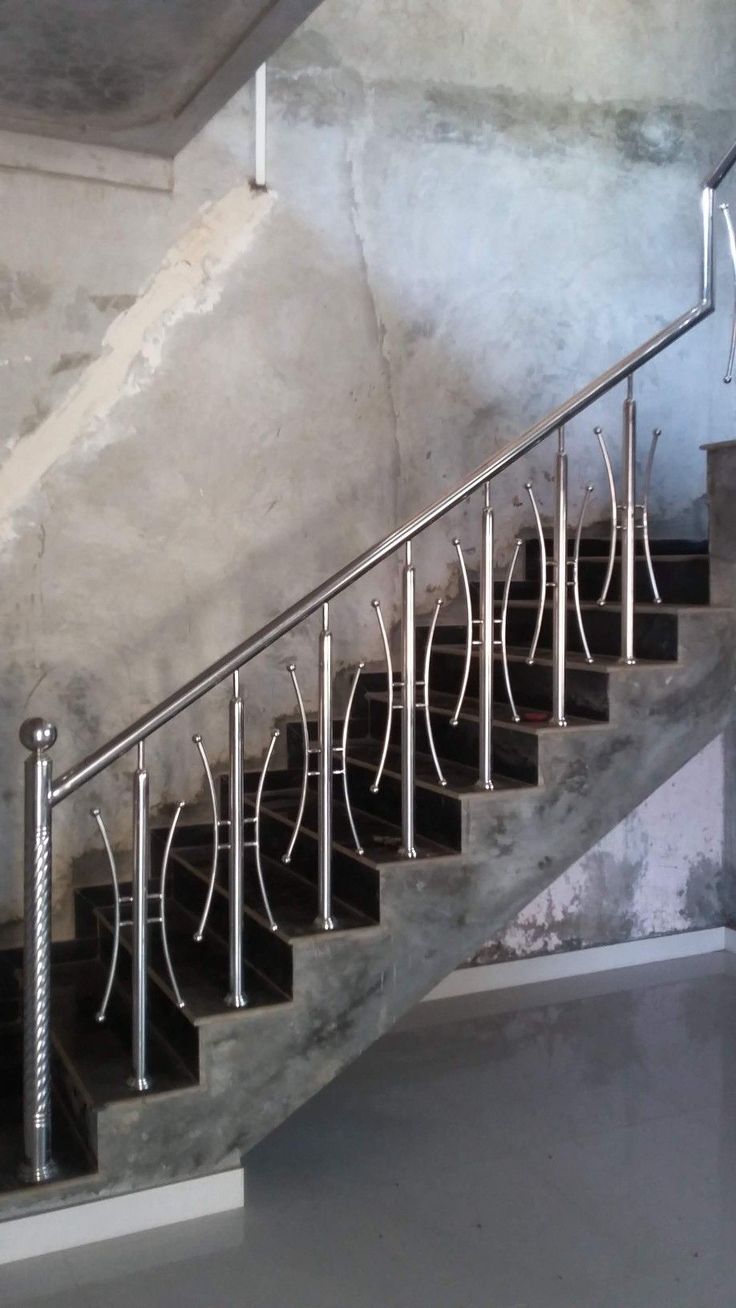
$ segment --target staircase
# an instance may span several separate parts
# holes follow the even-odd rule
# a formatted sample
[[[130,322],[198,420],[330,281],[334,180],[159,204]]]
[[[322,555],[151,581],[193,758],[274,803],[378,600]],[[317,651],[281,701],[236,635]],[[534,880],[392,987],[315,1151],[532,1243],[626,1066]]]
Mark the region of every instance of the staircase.
[[[4,1074],[0,1137],[0,1214],[4,1219],[227,1169],[386,1030],[408,1007],[506,925],[518,911],[724,728],[736,679],[736,620],[724,558],[733,559],[727,498],[734,476],[711,480],[712,541],[650,541],[647,512],[651,461],[638,495],[634,379],[638,369],[711,312],[714,190],[736,161],[735,146],[703,188],[703,297],[693,308],[481,467],[466,481],[55,781],[49,760],[55,729],[36,718],[21,728],[26,748],[26,937],[24,950],[0,954],[0,1046]],[[93,811],[110,877],[76,892],[76,939],[50,946],[52,813],[57,804],[134,749],[137,759],[133,793],[133,876],[122,881],[101,814]],[[244,770],[242,673],[249,661],[314,612],[321,612],[319,713],[306,716],[296,669],[290,668],[298,710],[285,728],[283,767],[272,766],[279,729],[257,774]],[[229,677],[229,770],[214,776],[198,736],[208,799],[204,808],[177,806],[166,826],[152,827],[145,743],[154,732]],[[330,605],[335,595],[402,549],[402,619],[394,649],[378,602],[375,606],[387,667],[355,667],[343,713],[335,712]],[[625,383],[620,490],[612,494],[610,531],[602,536],[584,531],[587,494],[576,530],[568,528],[568,421],[621,382]],[[494,568],[493,504],[518,458],[555,432],[553,526],[549,535],[528,485],[536,531],[518,544],[501,579]],[[480,543],[478,574],[470,573],[461,541],[454,539],[460,594],[422,619],[416,611],[414,560],[425,530],[476,491],[467,528]],[[711,590],[709,549],[717,560],[718,585]]]
[[[466,627],[453,620],[438,626],[433,651],[432,726],[446,786],[438,782],[425,733],[419,732],[416,762],[417,860],[401,858],[401,759],[394,726],[379,792],[371,790],[384,739],[388,693],[381,672],[365,677],[362,700],[353,718],[347,760],[353,818],[365,852],[355,852],[345,804],[334,805],[333,909],[338,929],[326,933],[314,924],[318,897],[316,804],[310,795],[290,865],[282,863],[294,826],[301,790],[302,741],[299,719],[287,724],[287,767],[270,775],[261,806],[262,868],[277,931],[271,931],[255,875],[245,875],[246,1009],[228,1009],[228,872],[226,851],[220,851],[210,919],[201,945],[194,938],[209,888],[213,844],[211,821],[177,824],[168,874],[167,913],[171,956],[185,1008],[178,1007],[159,940],[152,929],[148,976],[150,1091],[144,1097],[129,1087],[132,939],[121,932],[121,958],[105,1025],[95,1024],[114,940],[113,896],[108,885],[80,888],[76,894],[76,939],[56,948],[52,967],[55,1145],[61,1175],[43,1187],[18,1187],[21,1096],[19,954],[2,957],[2,1039],[7,1088],[3,1103],[0,1175],[6,1217],[93,1195],[107,1195],[230,1166],[384,1031],[413,1002],[467,957],[720,729],[734,681],[734,613],[709,604],[709,561],[705,542],[654,541],[654,563],[664,603],[648,603],[644,559],[637,555],[636,666],[627,668],[618,661],[621,603],[596,604],[609,541],[587,538],[581,543],[581,604],[594,663],[572,648],[567,656],[568,727],[548,726],[552,697],[551,605],[545,607],[539,652],[532,666],[527,661],[539,574],[539,544],[526,545],[526,579],[513,583],[508,608],[508,664],[520,722],[513,722],[499,674],[493,724],[494,790],[477,789],[479,655],[474,648],[468,693],[457,727],[450,725],[466,655]],[[152,873],[158,887],[167,828],[152,830]],[[252,817],[259,775],[246,774],[246,813]],[[229,814],[227,774],[216,778],[220,815]],[[419,625],[416,638],[422,652],[430,626]],[[612,592],[620,590],[620,552],[614,570]]]

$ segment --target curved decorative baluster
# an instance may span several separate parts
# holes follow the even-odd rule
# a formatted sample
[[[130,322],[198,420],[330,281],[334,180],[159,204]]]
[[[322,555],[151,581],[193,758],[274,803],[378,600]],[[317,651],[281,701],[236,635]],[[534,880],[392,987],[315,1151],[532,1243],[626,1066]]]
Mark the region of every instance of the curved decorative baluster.
[[[373,599],[372,605],[376,613],[382,640],[386,665],[388,701],[385,732],[380,759],[375,779],[370,789],[372,793],[377,793],[380,785],[386,761],[389,746],[393,720],[394,702],[394,686],[393,667],[388,637],[379,600]]]
[[[452,543],[456,550],[460,567],[465,601],[466,615],[466,641],[465,660],[461,685],[454,713],[449,724],[457,727],[468,684],[472,656],[473,634],[473,621],[470,585],[462,547],[458,538],[454,538]]]
[[[182,997],[177,983],[170,955],[166,919],[166,901],[165,892],[169,858],[172,844],[177,824],[185,804],[182,800],[177,806],[169,829],[162,862],[160,881],[160,919],[162,946],[166,965],[177,1007],[181,1009],[185,1008],[185,1002]]]
[[[92,808],[89,815],[95,820],[101,835],[106,853],[110,870],[114,899],[113,945],[106,984],[102,1001],[94,1019],[99,1023],[104,1023],[115,976],[119,952],[120,930],[120,898],[119,883],[115,859],[109,840],[104,822],[99,808]]]
[[[618,525],[618,514],[615,481],[611,462],[602,428],[598,426],[594,428],[594,433],[598,441],[605,468],[609,491],[611,520],[609,554],[606,572],[600,597],[597,602],[601,606],[605,605],[613,574],[616,552]]]
[[[433,731],[431,721],[429,696],[430,686],[430,666],[434,637],[440,611],[443,604],[443,598],[437,598],[435,609],[430,628],[425,649],[423,672],[424,710],[426,732],[431,755],[440,785],[444,787],[447,782],[442,772],[435,746]]]
[[[523,542],[518,537],[515,541],[514,552],[508,568],[504,586],[501,614],[499,622],[500,634],[499,640],[501,652],[505,684],[513,721],[519,723],[520,719],[515,703],[511,686],[508,661],[507,638],[507,619],[511,585],[515,568]]]
[[[535,521],[540,551],[540,586],[537,615],[534,632],[527,661],[529,665],[533,664],[535,659],[542,626],[546,599],[547,581],[547,554],[541,518],[531,482],[527,482],[525,485],[530,501]]]
[[[580,598],[579,577],[579,565],[582,529],[589,500],[595,488],[590,484],[586,486],[575,536],[572,563],[572,578],[571,582],[578,627],[585,657],[587,664],[594,661],[590,651],[583,622]]]
[[[352,681],[348,698],[343,724],[341,743],[343,791],[345,806],[356,852],[363,855],[364,850],[359,839],[354,820],[349,792],[347,764],[349,728],[351,715],[355,696],[360,676],[366,664],[361,661],[356,668]]]
[[[734,274],[734,306],[731,339],[726,372],[723,379],[727,385],[732,381],[734,366],[736,359],[736,235],[730,213],[730,206],[724,202],[720,207],[726,224],[729,250]]]
[[[651,552],[649,533],[648,510],[651,481],[654,460],[658,441],[662,433],[660,428],[654,428],[646,465],[641,508],[641,529],[646,563],[654,604],[662,603],[656,580]]]
[[[292,663],[287,668],[292,681],[297,701],[302,731],[303,753],[303,766],[301,790],[297,816],[288,847],[282,858],[282,863],[289,865],[302,823],[305,808],[309,773],[309,740],[306,713],[303,699],[296,674],[296,665]]]
[[[263,790],[267,772],[274,750],[276,742],[280,735],[280,730],[274,728],[259,779],[255,804],[255,815],[250,821],[253,827],[253,837],[252,846],[254,850],[257,875],[263,903],[271,930],[275,932],[278,928],[272,913],[266,889],[261,860],[260,843],[260,818]]]
[[[220,824],[215,783],[201,734],[195,734],[192,739],[199,753],[205,774],[209,793],[212,813],[213,847],[209,885],[205,904],[199,925],[194,935],[194,939],[198,944],[202,941],[212,902],[215,887],[220,848],[220,842],[219,830]]]

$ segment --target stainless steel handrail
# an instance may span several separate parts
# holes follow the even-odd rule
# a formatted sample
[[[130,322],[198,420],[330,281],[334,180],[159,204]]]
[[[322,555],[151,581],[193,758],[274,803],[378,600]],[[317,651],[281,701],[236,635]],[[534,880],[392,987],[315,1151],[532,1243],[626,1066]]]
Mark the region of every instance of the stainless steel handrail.
[[[595,379],[480,466],[464,482],[363,553],[155,707],[58,778],[51,792],[51,805],[57,804],[199,699],[441,517],[548,437],[706,318],[715,309],[713,224],[715,191],[736,163],[736,142],[704,182],[701,192],[702,247],[701,254],[701,297],[699,302]]]
[[[556,430],[558,435],[553,573],[553,727],[564,727],[567,600],[567,457],[564,444],[564,424],[617,384],[627,380],[624,432],[625,485],[621,508],[622,552],[622,662],[633,662],[636,409],[633,391],[634,372],[714,310],[714,191],[736,162],[736,143],[703,185],[701,201],[703,231],[701,301],[481,466],[463,484],[382,540],[59,779],[54,786],[52,761],[48,754],[56,739],[56,727],[39,718],[22,725],[19,738],[29,752],[25,767],[23,1131],[25,1159],[20,1173],[27,1182],[40,1183],[57,1174],[51,1151],[51,1042],[50,1019],[52,847],[52,807],[137,745],[133,813],[133,1076],[129,1084],[142,1093],[148,1089],[147,1024],[148,926],[159,919],[175,997],[180,1000],[166,941],[164,902],[166,868],[179,807],[171,827],[161,870],[160,917],[150,918],[150,857],[149,775],[145,765],[145,739],[232,674],[229,712],[228,929],[230,987],[225,1002],[237,1009],[249,1003],[244,983],[244,826],[252,822],[259,883],[270,924],[274,926],[260,864],[259,818],[264,776],[278,731],[274,731],[259,783],[254,817],[244,817],[245,719],[239,672],[242,666],[320,607],[322,611],[318,747],[318,820],[319,911],[315,926],[324,931],[336,926],[332,905],[332,787],[335,768],[332,713],[332,636],[329,624],[329,601],[403,545],[400,704],[401,857],[416,858],[414,797],[417,702],[414,537],[476,490],[484,489],[484,514],[481,556],[479,671],[480,715],[478,784],[485,790],[492,788],[491,767],[492,680],[494,640],[493,527],[490,480]],[[377,604],[390,679],[390,706],[394,692],[390,648]],[[347,774],[347,721],[343,727],[341,769]],[[505,650],[505,621],[510,579],[509,573],[501,622]],[[306,776],[311,748],[305,734]],[[473,644],[469,611],[468,648]],[[425,704],[428,693],[428,672],[424,679]]]

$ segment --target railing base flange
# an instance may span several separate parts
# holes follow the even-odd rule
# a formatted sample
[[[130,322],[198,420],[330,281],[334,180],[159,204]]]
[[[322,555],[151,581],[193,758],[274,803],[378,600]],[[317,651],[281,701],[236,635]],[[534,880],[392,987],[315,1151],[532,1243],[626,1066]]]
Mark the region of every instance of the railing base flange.
[[[47,1183],[57,1179],[60,1173],[59,1167],[54,1161],[50,1161],[36,1168],[25,1160],[18,1169],[18,1178],[25,1184],[38,1184]]]
[[[125,1080],[128,1087],[141,1093],[149,1091],[152,1087],[152,1080],[148,1077],[139,1077],[132,1075]]]

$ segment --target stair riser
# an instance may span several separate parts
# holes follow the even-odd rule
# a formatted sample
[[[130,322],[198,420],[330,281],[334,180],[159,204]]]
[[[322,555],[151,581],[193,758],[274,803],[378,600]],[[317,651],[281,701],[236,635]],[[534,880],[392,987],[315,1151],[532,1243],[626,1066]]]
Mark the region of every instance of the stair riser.
[[[196,1030],[188,1019],[159,988],[153,970],[149,969],[148,999],[150,1044],[155,1042],[158,1036],[172,1049],[196,1079],[199,1074],[199,1042]],[[111,1012],[109,1020],[118,1022],[122,1029],[129,1031],[132,1014],[131,1002],[132,986],[132,962],[130,932],[121,934],[116,980],[111,998]],[[100,956],[106,968],[109,964],[112,947],[112,932],[101,919]],[[176,967],[175,946],[170,942],[173,961]],[[151,932],[161,930],[153,925]]]
[[[709,600],[709,558],[694,555],[682,560],[654,559],[654,570],[658,588],[663,602],[669,604],[707,604]],[[579,572],[581,596],[583,600],[597,600],[601,593],[607,570],[607,559],[586,557],[581,559]],[[651,602],[653,597],[645,558],[638,557],[635,566],[635,594],[638,602]],[[621,564],[618,558],[614,566],[608,598],[613,601],[619,601],[621,593]],[[539,578],[539,560],[538,556],[529,563],[529,574],[532,579]]]
[[[507,777],[534,783],[538,777],[538,742],[535,733],[517,731],[495,721],[492,738],[492,766],[495,771]],[[451,726],[448,714],[432,711],[431,722],[438,756],[461,763],[474,769],[478,766],[479,748],[479,733],[477,721],[462,716],[456,726]],[[378,701],[371,705],[371,723],[373,736],[380,740],[384,729],[386,706]],[[430,753],[423,712],[417,713],[417,749],[424,754]],[[398,746],[400,742],[400,713],[396,712],[392,724],[391,743]]]
[[[333,849],[332,864],[333,894],[339,899],[363,913],[373,921],[378,921],[380,916],[379,889],[379,876],[377,871],[337,849]],[[300,834],[293,853],[291,866],[315,887],[315,915],[317,911],[317,841],[311,829],[305,827]],[[280,818],[273,816],[265,809],[261,821],[261,831],[264,853],[275,859],[281,859],[288,845],[291,830],[291,826]]]
[[[674,538],[660,539],[652,538],[650,546],[653,557],[664,555],[694,555],[707,556],[709,547],[707,540],[682,538]],[[601,557],[607,559],[610,545],[610,537],[592,537],[584,535],[581,540],[581,557]],[[526,543],[527,573],[539,558],[539,547],[536,537],[531,537]],[[643,556],[644,551],[641,534],[637,533],[636,544],[636,556]],[[549,536],[545,538],[548,557],[551,557],[553,546],[552,540]],[[571,556],[574,546],[574,539],[571,535],[567,544]],[[617,544],[617,555],[620,556],[620,540]]]
[[[567,667],[567,705],[569,713],[602,721],[609,720],[609,681],[607,672],[590,668]],[[508,664],[513,696],[518,706],[550,711],[552,699],[552,667],[548,664],[533,664],[513,660]],[[456,694],[460,687],[464,665],[464,654],[438,651],[432,656],[431,685],[433,690]],[[494,662],[494,701],[504,704],[508,703],[501,659],[497,658]],[[468,691],[469,696],[474,699],[478,697],[479,661],[474,657],[471,663]]]
[[[55,1048],[52,1052],[52,1084],[53,1092],[59,1108],[71,1123],[74,1130],[90,1154],[95,1158],[97,1151],[97,1122],[96,1113],[81,1093],[65,1062]]]
[[[638,611],[635,618],[635,653],[638,658],[673,660],[677,658],[677,618],[675,613]],[[619,610],[596,606],[585,610],[583,616],[587,637],[592,654],[619,656],[621,647],[621,616]],[[533,635],[536,617],[533,609],[510,608],[508,620],[508,637],[510,646],[528,647]],[[573,610],[568,609],[568,648],[578,653],[582,652],[582,644]],[[540,649],[550,650],[552,642],[552,612],[547,608],[543,618]]]
[[[97,1155],[97,1113],[74,1076],[67,1056],[64,1056],[58,1030],[60,1024],[56,1007],[66,984],[58,969],[52,969],[52,1083],[54,1092],[62,1110],[80,1139],[93,1158]],[[120,1009],[118,994],[112,994],[109,1007],[106,1027],[115,1031],[123,1041],[129,1038],[130,1025],[129,1010]],[[89,1027],[89,1042],[93,1045],[97,1033],[100,1029],[94,1021],[89,1005],[90,991],[86,982],[75,991],[75,1005],[85,1012],[84,1020]]]
[[[0,1095],[8,1094],[20,1088],[22,1077],[22,1031],[20,1020],[9,1023],[3,1023],[0,1029]]]
[[[437,841],[458,851],[461,847],[462,806],[455,797],[422,786],[420,782],[415,789],[415,826],[418,834]],[[375,770],[368,769],[364,765],[349,762],[348,769],[351,799],[356,807],[397,825],[401,824],[401,788],[399,778],[391,774],[384,774],[377,794],[372,793],[370,788],[375,778]],[[359,830],[359,834],[364,840],[365,834]]]
[[[287,727],[287,739],[291,741],[290,749],[298,762],[287,774],[293,792],[284,811],[279,804],[277,813],[268,812],[269,790],[264,791],[264,806],[261,822],[261,848],[263,857],[280,862],[288,847],[298,811],[302,772],[302,733],[300,723],[289,723]],[[374,869],[352,863],[349,859],[338,869],[339,854],[333,860],[333,888],[336,896],[372,921],[378,921],[378,876]],[[316,886],[316,855],[310,843],[311,834],[316,828],[314,817],[309,813],[317,791],[317,778],[309,777],[303,833],[293,854],[291,866],[308,881]],[[353,839],[347,821],[341,812],[336,812],[334,822],[334,839],[349,848],[353,848]],[[221,778],[222,813],[228,812],[228,779]],[[342,781],[335,776],[333,793],[338,804],[342,799]],[[310,762],[310,770],[315,766],[314,757]]]
[[[293,982],[293,956],[288,943],[254,919],[246,908],[244,923],[244,959],[285,995],[291,995]],[[225,992],[228,973],[227,943],[228,938],[227,855],[221,853],[218,871],[218,886],[214,896],[203,943],[205,961],[210,956],[213,974],[220,978]],[[202,876],[180,863],[175,863],[175,891],[178,902],[191,913],[193,924],[199,921],[206,900],[207,885]],[[246,899],[263,915],[259,892],[247,870],[246,877]]]

